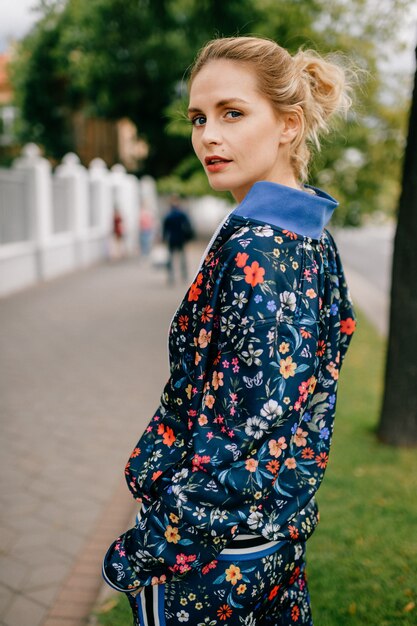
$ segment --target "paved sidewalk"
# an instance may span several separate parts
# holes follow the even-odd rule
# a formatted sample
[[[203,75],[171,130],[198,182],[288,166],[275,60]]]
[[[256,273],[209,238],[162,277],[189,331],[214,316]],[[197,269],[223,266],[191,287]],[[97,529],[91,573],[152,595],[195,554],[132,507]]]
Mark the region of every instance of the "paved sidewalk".
[[[101,583],[100,566],[103,550],[133,520],[134,503],[123,481],[123,469],[129,453],[158,405],[159,397],[168,375],[166,336],[170,319],[185,290],[186,284],[168,288],[164,272],[135,258],[114,263],[102,265],[32,288],[0,301],[0,409],[2,433],[0,444],[0,625],[5,626],[78,626],[89,613]],[[199,262],[202,245],[194,243],[190,250],[190,280]]]

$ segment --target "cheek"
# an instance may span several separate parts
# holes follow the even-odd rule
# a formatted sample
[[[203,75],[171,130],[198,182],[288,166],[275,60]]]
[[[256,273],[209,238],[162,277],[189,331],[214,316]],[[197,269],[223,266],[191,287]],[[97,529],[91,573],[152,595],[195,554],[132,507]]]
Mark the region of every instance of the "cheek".
[[[200,156],[199,152],[201,148],[201,143],[198,139],[197,135],[194,133],[192,133],[191,138],[191,140],[192,146],[198,158],[200,158]]]

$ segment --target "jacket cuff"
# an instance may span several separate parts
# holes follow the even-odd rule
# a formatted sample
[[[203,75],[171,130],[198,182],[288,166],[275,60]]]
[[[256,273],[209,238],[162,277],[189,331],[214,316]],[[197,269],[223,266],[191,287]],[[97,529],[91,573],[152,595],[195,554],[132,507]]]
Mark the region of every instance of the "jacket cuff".
[[[130,566],[126,567],[126,563],[127,559],[122,548],[120,538],[112,543],[104,557],[102,565],[102,574],[103,578],[108,585],[119,592],[129,593],[134,591],[141,586]],[[123,580],[123,585],[121,584]]]

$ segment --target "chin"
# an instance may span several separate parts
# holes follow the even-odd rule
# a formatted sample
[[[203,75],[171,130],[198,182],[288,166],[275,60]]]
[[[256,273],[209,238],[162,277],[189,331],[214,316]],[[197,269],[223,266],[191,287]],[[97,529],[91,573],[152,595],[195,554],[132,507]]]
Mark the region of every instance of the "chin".
[[[228,185],[219,181],[214,181],[209,179],[209,183],[211,188],[215,191],[230,191],[231,187]]]
[[[225,176],[219,175],[213,175],[208,177],[208,181],[212,189],[216,191],[227,191],[233,194],[233,189],[242,187],[242,181],[238,181],[234,180],[229,176],[223,175]]]

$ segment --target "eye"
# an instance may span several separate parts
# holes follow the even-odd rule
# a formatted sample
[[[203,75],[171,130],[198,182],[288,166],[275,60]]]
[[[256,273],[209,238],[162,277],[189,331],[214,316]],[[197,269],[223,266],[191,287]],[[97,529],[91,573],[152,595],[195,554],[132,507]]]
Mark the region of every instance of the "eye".
[[[205,124],[206,118],[202,115],[198,115],[191,119],[191,124],[194,126],[201,126]]]
[[[226,116],[229,116],[229,118],[234,119],[236,119],[242,116],[243,114],[239,111],[233,110],[226,112]]]

